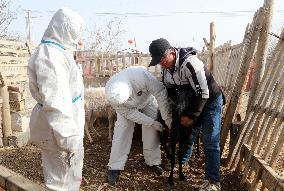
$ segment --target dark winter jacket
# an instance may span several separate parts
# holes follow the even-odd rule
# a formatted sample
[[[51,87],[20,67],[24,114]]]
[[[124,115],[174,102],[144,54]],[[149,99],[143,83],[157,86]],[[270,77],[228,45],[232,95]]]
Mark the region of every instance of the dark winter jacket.
[[[175,65],[173,69],[163,69],[162,74],[163,72],[163,82],[167,88],[178,87],[185,87],[190,85],[196,96],[196,99],[191,107],[187,109],[182,113],[187,116],[193,119],[197,119],[200,115],[206,102],[213,100],[222,94],[221,89],[217,83],[214,79],[210,71],[206,67],[202,61],[197,58],[195,49],[190,47],[191,48],[185,48],[175,49],[176,53],[176,61]]]

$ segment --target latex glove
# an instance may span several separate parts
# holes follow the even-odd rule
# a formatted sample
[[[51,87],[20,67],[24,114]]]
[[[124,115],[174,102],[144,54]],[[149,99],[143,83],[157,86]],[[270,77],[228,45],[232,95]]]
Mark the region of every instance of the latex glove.
[[[156,130],[160,132],[162,132],[163,128],[163,126],[160,122],[156,121],[154,121],[152,125],[152,127]]]
[[[172,118],[167,118],[169,119],[165,120],[165,123],[170,130],[172,127]]]

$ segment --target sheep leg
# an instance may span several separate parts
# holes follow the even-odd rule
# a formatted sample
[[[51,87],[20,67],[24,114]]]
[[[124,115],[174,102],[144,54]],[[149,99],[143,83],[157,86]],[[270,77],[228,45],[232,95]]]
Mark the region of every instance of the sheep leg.
[[[94,117],[93,110],[90,115],[91,116],[87,116],[84,128],[86,134],[88,138],[90,143],[93,144],[94,142],[90,134],[89,128],[94,120],[95,120]],[[96,135],[100,137],[100,135],[94,128],[94,133],[95,131]]]
[[[111,142],[112,140],[113,130],[114,120],[111,115],[111,113],[109,113],[108,116],[108,131],[109,129],[108,141]]]
[[[89,131],[88,124],[85,124],[85,128],[84,126],[85,132],[88,138],[90,143],[93,144],[93,140],[91,136]]]
[[[94,120],[90,120],[93,122],[92,125],[94,127],[94,131],[97,136],[100,137],[102,136],[97,132],[97,131],[94,126],[94,122],[96,121],[96,118],[94,113],[92,110],[91,119],[95,119]]]
[[[90,134],[89,129],[89,124],[91,120],[92,111],[90,115],[90,113],[86,113],[85,120],[84,130],[86,135],[87,135],[87,137],[90,143],[93,144],[93,140]]]
[[[173,181],[173,173],[175,165],[175,159],[176,143],[176,138],[172,137],[171,136],[170,144],[172,152],[171,159],[171,169],[170,174],[168,178],[168,182],[170,186],[173,186],[174,182]]]
[[[183,151],[182,151],[185,144],[185,139],[184,137],[180,137],[179,144],[178,154],[179,168],[179,178],[181,181],[186,180],[186,177],[183,172],[182,165]]]

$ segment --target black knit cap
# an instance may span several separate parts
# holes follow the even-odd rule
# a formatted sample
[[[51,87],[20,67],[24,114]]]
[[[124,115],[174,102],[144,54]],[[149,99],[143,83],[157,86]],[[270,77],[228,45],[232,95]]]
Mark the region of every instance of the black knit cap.
[[[149,66],[153,66],[157,65],[160,61],[161,59],[164,55],[167,50],[171,48],[171,46],[169,42],[165,39],[164,38],[160,38],[153,41],[152,42],[149,47],[149,51],[151,55],[152,59],[149,65]]]

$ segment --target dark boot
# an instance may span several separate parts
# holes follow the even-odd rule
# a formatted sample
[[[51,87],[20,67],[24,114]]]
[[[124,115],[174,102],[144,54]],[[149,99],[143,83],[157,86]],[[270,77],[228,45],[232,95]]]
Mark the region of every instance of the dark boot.
[[[119,177],[120,173],[120,170],[109,170],[108,173],[108,183],[112,185],[114,185],[117,181]]]
[[[160,174],[161,176],[163,172],[163,168],[159,165],[152,165],[154,166],[150,166],[151,170],[153,170],[156,174],[160,176]]]

